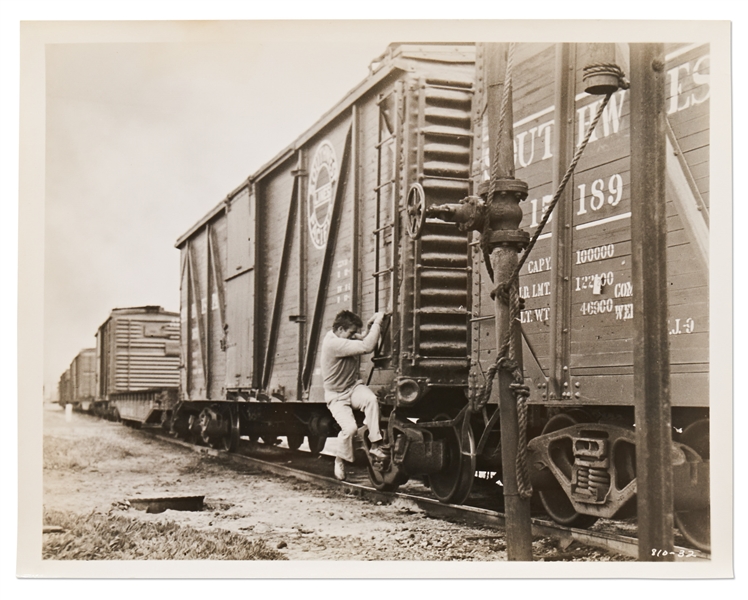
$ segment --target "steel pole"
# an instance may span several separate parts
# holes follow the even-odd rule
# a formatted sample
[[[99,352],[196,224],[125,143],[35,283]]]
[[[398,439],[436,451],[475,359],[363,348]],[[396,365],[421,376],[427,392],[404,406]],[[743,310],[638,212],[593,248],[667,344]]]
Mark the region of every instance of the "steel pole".
[[[489,138],[491,153],[492,179],[495,179],[496,191],[488,207],[491,254],[490,258],[496,285],[507,282],[515,270],[522,245],[514,241],[522,216],[514,181],[513,116],[510,88],[503,130],[499,131],[499,118],[505,82],[507,44],[485,44]],[[519,494],[516,463],[519,432],[517,402],[510,385],[513,381],[512,373],[504,369],[499,369],[499,399],[503,489],[506,519],[506,540],[508,561],[532,561],[532,539],[530,513],[530,500],[522,498]],[[522,371],[522,357],[521,334],[518,322],[510,323],[510,308],[496,293],[495,308],[496,338],[499,346],[509,330],[511,334],[511,354]],[[497,132],[500,136],[498,156],[494,154]],[[518,293],[518,283],[516,279],[511,285]],[[499,163],[493,169],[496,159]]]
[[[664,48],[662,44],[631,44],[631,159],[632,279],[634,293],[634,392],[635,410],[639,561],[673,561],[673,505],[670,372],[667,320],[667,238],[665,185],[666,153]]]

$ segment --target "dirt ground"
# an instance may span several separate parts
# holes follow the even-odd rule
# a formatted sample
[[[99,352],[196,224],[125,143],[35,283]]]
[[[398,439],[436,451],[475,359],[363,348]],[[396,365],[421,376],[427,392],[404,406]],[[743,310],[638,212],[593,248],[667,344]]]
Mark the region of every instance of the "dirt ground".
[[[290,560],[465,560],[496,561],[506,560],[505,541],[501,531],[452,523],[429,517],[413,503],[399,499],[391,504],[373,503],[342,491],[326,490],[315,485],[233,465],[143,435],[122,425],[78,414],[68,422],[62,409],[49,404],[45,409],[44,436],[44,509],[79,514],[101,513],[134,517],[144,521],[172,522],[199,530],[218,528],[241,534],[252,541],[264,540],[268,547],[277,549]],[[205,495],[205,509],[198,512],[168,510],[159,514],[147,514],[128,505],[128,498]],[[539,539],[534,542],[534,560],[605,561],[622,559],[596,550],[573,545],[561,551],[551,540]]]

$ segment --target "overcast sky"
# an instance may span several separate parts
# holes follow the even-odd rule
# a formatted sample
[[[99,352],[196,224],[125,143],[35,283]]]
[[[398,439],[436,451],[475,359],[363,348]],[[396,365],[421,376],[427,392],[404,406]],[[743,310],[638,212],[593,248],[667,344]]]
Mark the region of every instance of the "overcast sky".
[[[95,346],[95,333],[112,308],[153,304],[179,311],[179,254],[174,241],[255,170],[279,153],[367,75],[369,62],[381,53],[391,40],[382,35],[377,39],[357,43],[328,41],[298,43],[283,41],[212,43],[166,43],[52,44],[46,49],[46,180],[44,380],[49,391],[80,349]]]

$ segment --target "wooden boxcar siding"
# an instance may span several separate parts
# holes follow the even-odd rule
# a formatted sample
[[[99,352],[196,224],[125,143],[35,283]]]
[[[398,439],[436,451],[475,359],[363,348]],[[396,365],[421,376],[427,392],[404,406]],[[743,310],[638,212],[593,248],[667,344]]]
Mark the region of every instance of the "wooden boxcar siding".
[[[182,384],[191,399],[206,398],[214,399],[225,397],[226,376],[225,325],[225,274],[227,270],[227,230],[225,213],[221,212],[192,235],[182,247],[182,276],[180,308],[180,317],[184,356],[182,360]]]
[[[705,44],[686,45],[668,44],[665,49],[672,58],[667,62],[666,101],[668,118],[677,136],[682,154],[690,169],[698,189],[708,209],[709,205],[709,107],[710,88],[709,84],[710,62],[709,46]]]
[[[227,272],[225,278],[226,326],[226,389],[246,389],[253,387],[255,372],[254,358],[256,354],[254,331],[256,317],[255,312],[255,249],[257,232],[255,214],[255,196],[250,186],[245,186],[232,197],[227,207]]]
[[[112,320],[109,319],[100,327],[97,333],[97,392],[97,400],[106,400],[110,391],[110,378],[114,372],[114,366],[112,361],[113,349],[113,344],[111,337]]]
[[[227,270],[227,231],[225,216],[215,220],[211,225],[211,245],[212,259],[210,263],[211,270],[209,302],[210,352],[209,356],[210,382],[208,393],[209,398],[225,398],[226,380],[226,339],[225,328],[226,322],[225,299],[225,278]]]
[[[191,397],[191,390],[190,369],[188,366],[192,360],[190,345],[189,322],[189,310],[188,306],[189,298],[189,291],[187,246],[180,246],[180,366],[179,370],[180,388],[181,393],[186,399]]]
[[[183,272],[184,276],[183,290],[188,294],[184,306],[188,306],[187,315],[187,326],[184,332],[186,336],[186,347],[188,351],[186,367],[187,371],[188,391],[190,399],[203,399],[207,397],[207,383],[209,375],[208,367],[209,363],[206,358],[207,350],[205,339],[205,327],[203,315],[203,306],[205,285],[204,281],[207,277],[207,241],[206,230],[202,229],[199,233],[192,237],[185,248],[185,255],[186,267]]]
[[[309,175],[307,182],[308,190],[305,200],[305,213],[302,217],[307,224],[307,309],[308,328],[310,332],[315,318],[314,311],[320,286],[325,250],[325,246],[320,248],[315,245],[313,237],[313,227],[310,223],[313,178],[317,153],[324,144],[332,145],[335,155],[335,172],[337,178],[327,210],[332,213],[335,196],[340,185],[344,186],[338,231],[329,279],[325,296],[323,314],[316,316],[321,325],[319,337],[314,351],[315,355],[309,400],[315,402],[324,401],[319,363],[321,344],[325,335],[331,328],[335,315],[342,309],[352,309],[351,296],[353,277],[351,212],[353,208],[353,175],[355,171],[353,160],[349,161],[348,168],[345,172],[341,170],[344,153],[346,137],[351,124],[350,114],[346,114],[328,129],[322,132],[307,146],[308,166]],[[329,241],[329,236],[325,236],[325,245]]]
[[[534,235],[537,222],[543,216],[540,212],[543,202],[547,203],[552,192],[552,183],[554,76],[555,46],[550,44],[521,44],[515,51],[513,74],[513,97],[516,177],[527,182],[529,187],[528,199],[520,204],[523,211],[522,228]],[[493,316],[493,302],[487,292],[493,285],[488,277],[480,249],[477,245],[473,252],[473,301],[478,303],[473,312],[478,318],[486,317],[473,323],[473,356],[486,366],[495,361],[497,344]],[[549,314],[549,299],[524,293],[526,305],[522,315],[523,329],[532,342],[542,365],[548,364],[550,343]],[[549,236],[552,220],[546,226],[544,237],[537,242],[532,259],[543,261],[523,267],[520,292],[524,286],[543,285],[549,281],[551,248]],[[487,181],[489,171],[489,144],[486,114],[482,111],[475,118],[475,142],[473,162],[473,176],[475,180]],[[485,96],[478,101],[485,107]],[[528,275],[528,266],[533,269],[533,273]],[[478,385],[483,379],[477,374]],[[474,242],[481,237],[474,234]]]
[[[266,376],[269,390],[273,390],[278,397],[289,400],[297,400],[297,387],[299,324],[288,317],[299,314],[299,287],[298,283],[299,261],[298,235],[294,235],[290,247],[284,247],[287,226],[291,212],[296,162],[292,159],[256,185],[258,204],[257,216],[259,228],[258,244],[262,251],[258,253],[257,275],[262,283],[260,297],[258,330],[260,354],[257,360],[257,368],[263,371],[271,336],[272,319],[278,291],[279,277],[285,278],[280,308],[282,317],[278,320],[278,330],[273,334],[275,349],[273,354],[270,373]],[[288,265],[286,272],[280,272],[283,253],[287,253]],[[296,222],[300,218],[297,205],[295,215]]]
[[[616,91],[568,187],[573,193],[571,290],[572,296],[571,357],[568,365],[574,383],[579,382],[580,400],[631,403],[633,324],[631,277],[629,89]],[[672,185],[667,186],[668,271],[673,404],[702,404],[708,396],[708,273],[693,241],[693,227],[704,227],[704,223],[684,223],[683,198],[674,197]],[[532,234],[555,190],[551,181],[555,126],[553,109],[554,47],[547,48],[514,63],[515,159],[518,178],[527,181],[531,191],[522,206],[524,214],[522,226]],[[667,50],[668,90],[678,90],[679,98],[668,98],[668,107],[680,107],[668,116],[702,198],[708,191],[708,80],[703,76],[708,68],[707,47],[669,46]],[[545,373],[549,375],[551,313],[550,300],[553,216],[520,276],[520,292],[527,302],[522,315],[523,328]],[[474,298],[479,298],[481,316],[490,317],[474,325],[474,341],[480,340],[479,355],[484,371],[495,358],[496,344],[491,301],[485,289],[474,284]],[[581,93],[583,57],[578,54],[576,62],[577,95],[574,134],[578,142],[592,118],[600,99]],[[473,263],[483,281],[486,277],[480,256],[476,252]],[[670,82],[677,71],[683,80],[679,88]],[[545,81],[545,94],[530,80]],[[593,284],[596,277],[604,284],[598,291]],[[484,162],[486,132],[481,137]],[[532,400],[543,401],[536,388]],[[523,93],[529,93],[535,101],[527,101]]]

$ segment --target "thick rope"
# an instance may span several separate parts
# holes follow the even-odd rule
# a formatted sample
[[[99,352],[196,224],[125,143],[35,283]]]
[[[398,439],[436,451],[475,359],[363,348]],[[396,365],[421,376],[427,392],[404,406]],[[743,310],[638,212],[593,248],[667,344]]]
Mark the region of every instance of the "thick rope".
[[[518,492],[522,498],[529,499],[532,495],[532,489],[527,461],[527,398],[530,392],[524,382],[523,373],[514,359],[511,347],[511,333],[515,322],[520,322],[521,303],[518,291],[519,273],[540,236],[584,152],[593,133],[612,95],[612,92],[606,95],[564,175],[545,214],[512,274],[506,282],[497,286],[496,291],[500,297],[510,308],[509,325],[504,334],[496,362],[488,371],[486,375],[487,381],[483,393],[473,401],[472,411],[480,411],[484,407],[491,395],[494,379],[499,369],[504,368],[511,372],[514,380],[510,385],[517,403],[518,425],[518,443],[516,461]],[[500,118],[500,135],[503,130],[508,101],[508,86],[511,82],[511,61],[508,57],[507,62],[507,73],[502,101],[502,114]],[[489,193],[489,203],[493,199],[499,148],[497,144]],[[487,268],[491,260],[484,249]],[[508,54],[512,57],[513,43]],[[493,271],[489,268],[489,273],[493,280]]]
[[[514,52],[515,48],[515,43],[510,43],[508,48],[505,75],[503,85],[499,119],[498,134],[496,138],[491,169],[491,175],[489,183],[489,188],[487,196],[487,205],[490,205],[493,200],[496,189],[496,182],[498,178],[498,168],[502,134],[505,130],[509,101],[509,95],[511,90]],[[492,266],[490,260],[490,249],[487,244],[488,237],[485,230],[482,236],[482,247],[485,265],[491,281],[494,282],[494,275]],[[488,223],[486,223],[486,231],[488,227]]]
[[[585,150],[590,138],[596,127],[613,93],[606,95],[601,104],[593,120],[590,125],[582,142],[579,146],[557,189],[555,194],[535,233],[520,259],[510,280],[518,276],[520,271],[541,234],[561,196],[565,188]]]
[[[491,179],[489,184],[488,205],[493,200],[498,176],[498,169],[501,141],[502,135],[505,131],[507,114],[509,105],[509,98],[512,87],[512,80],[513,60],[515,47],[515,43],[510,43],[507,54],[506,70],[503,85],[498,129],[499,133],[496,139],[496,146],[494,152],[495,159],[492,165]]]
[[[519,319],[520,303],[516,297],[518,293],[517,287],[520,271],[530,254],[552,214],[587,145],[592,134],[611,96],[609,93],[602,102],[575,155],[559,185],[553,198],[536,231],[513,272],[506,283],[498,285],[496,291],[510,308],[510,326],[504,334],[504,338],[500,347],[496,363],[487,373],[488,382],[482,398],[482,403],[479,409],[487,402],[491,389],[493,377],[502,359],[508,355],[511,338],[511,325],[515,320]]]
[[[513,372],[514,382],[510,386],[517,402],[518,418],[518,443],[516,463],[518,489],[521,496],[526,499],[532,496],[532,490],[527,463],[527,415],[526,400],[529,392],[517,363],[513,359],[513,354],[508,343],[500,352],[498,361],[489,370],[487,387],[488,393],[482,396],[480,406],[475,401],[465,420],[469,419],[470,412],[482,410],[490,396],[493,380],[499,368],[505,368]],[[510,43],[508,50],[499,120],[499,125],[494,152],[487,202],[490,206],[495,194],[502,136],[505,132],[512,82],[512,74],[515,43]],[[493,282],[494,275],[490,260],[490,250],[485,242],[488,238],[486,230],[482,236],[484,259],[490,277]],[[509,293],[512,297],[510,306],[519,305],[517,286],[511,286]]]

